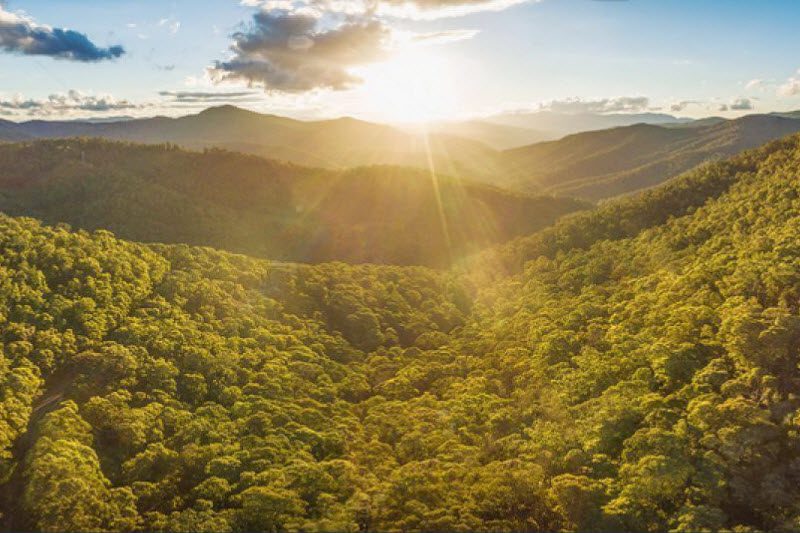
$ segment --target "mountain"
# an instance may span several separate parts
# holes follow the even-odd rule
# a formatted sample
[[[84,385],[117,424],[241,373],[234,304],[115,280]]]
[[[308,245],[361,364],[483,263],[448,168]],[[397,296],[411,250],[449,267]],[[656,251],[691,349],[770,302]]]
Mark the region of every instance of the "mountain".
[[[541,111],[506,113],[487,117],[485,121],[498,124],[546,132],[553,138],[559,138],[569,134],[627,126],[637,124],[679,124],[692,123],[691,119],[677,117],[661,113],[568,113],[546,110]]]
[[[792,531],[800,527],[800,436],[797,429],[800,418],[800,246],[800,136],[792,136],[724,161],[707,164],[636,197],[613,200],[492,252],[497,256],[519,252],[515,273],[485,282],[473,271],[348,264],[300,265],[280,263],[184,245],[145,245],[123,241],[106,231],[86,232],[0,215],[0,509],[4,531],[152,531]],[[77,145],[51,142],[52,158],[27,159],[23,167],[39,172]],[[123,146],[100,143],[82,159],[120,159]],[[143,149],[141,165],[158,158],[153,148]]]
[[[769,113],[770,115],[775,116],[786,118],[800,119],[800,110],[794,110],[796,111],[784,112],[775,112]]]
[[[84,137],[147,143],[171,143],[193,150],[220,148],[323,169],[340,170],[357,166],[384,165],[409,166],[529,194],[568,196],[594,201],[639,191],[659,184],[701,163],[729,156],[800,129],[800,120],[790,114],[750,115],[732,121],[715,117],[689,122],[678,119],[660,125],[644,123],[572,134],[558,140],[529,144],[500,151],[489,146],[515,145],[551,134],[547,128],[533,130],[481,121],[433,125],[430,132],[404,130],[349,118],[312,122],[260,114],[230,106],[222,106],[181,118],[162,117],[106,123],[33,121],[24,123],[0,122],[0,139],[11,142],[51,138]],[[638,120],[669,120],[658,114],[633,115],[598,115],[596,125]],[[551,116],[553,112],[541,112],[536,115]]]
[[[732,120],[717,116],[711,116],[686,122],[668,123],[658,124],[663,127],[678,128],[692,128],[703,127],[722,123]]]
[[[0,210],[10,214],[36,217],[51,223],[65,222],[84,229],[107,229],[135,241],[205,245],[261,257],[302,262],[339,261],[445,266],[485,247],[541,229],[564,214],[588,207],[586,203],[570,199],[525,195],[409,168],[377,166],[340,171],[307,168],[219,150],[202,153],[187,152],[172,146],[141,146],[97,140],[55,140],[0,145]]]
[[[486,179],[497,170],[494,150],[474,140],[446,135],[429,136],[350,118],[307,122],[271,115],[265,115],[230,106],[208,108],[199,114],[176,118],[159,117],[111,122],[33,121],[16,124],[8,122],[0,130],[0,140],[13,141],[28,139],[87,137],[145,143],[174,143],[189,149],[221,148],[309,166],[340,168],[377,164],[411,166],[428,169],[432,165],[442,172]]]
[[[791,133],[800,131],[800,120],[768,115],[750,115],[738,119],[720,122],[712,121],[705,126],[682,127],[667,127],[643,124],[571,135],[557,141],[536,144],[504,152],[503,159],[509,168],[504,185],[512,188],[597,200],[642,190],[659,184],[701,163],[729,156]]]
[[[0,141],[19,141],[29,139],[30,136],[21,131],[17,123],[0,119]]]

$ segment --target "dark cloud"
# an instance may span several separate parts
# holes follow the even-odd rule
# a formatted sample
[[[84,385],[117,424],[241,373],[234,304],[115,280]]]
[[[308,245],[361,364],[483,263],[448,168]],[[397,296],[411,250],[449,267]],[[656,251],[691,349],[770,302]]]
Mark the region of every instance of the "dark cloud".
[[[223,92],[180,91],[162,91],[158,94],[163,97],[167,97],[176,103],[208,103],[231,102],[252,102],[259,101],[263,98],[259,94],[253,91]]]
[[[51,27],[38,24],[29,18],[6,11],[0,4],[0,50],[27,55],[42,55],[60,59],[87,62],[93,62],[112,59],[122,56],[125,52],[122,46],[113,46],[106,48],[99,47],[90,41],[86,35],[72,30]]]
[[[730,104],[730,110],[752,110],[754,107],[751,99],[747,98],[740,98],[733,100]]]
[[[245,82],[252,86],[261,86],[268,90],[288,92],[302,92],[320,88],[343,90],[361,81],[348,71],[351,67],[376,61],[385,55],[385,46],[391,32],[378,20],[349,20],[327,29],[320,28],[320,21],[314,14],[260,11],[254,16],[252,24],[245,30],[233,35],[232,58],[226,61],[219,61],[208,72],[216,82],[230,81]]]
[[[701,102],[694,100],[685,100],[677,102],[670,105],[670,110],[673,112],[679,112],[684,110],[688,107],[692,105],[700,105]]]

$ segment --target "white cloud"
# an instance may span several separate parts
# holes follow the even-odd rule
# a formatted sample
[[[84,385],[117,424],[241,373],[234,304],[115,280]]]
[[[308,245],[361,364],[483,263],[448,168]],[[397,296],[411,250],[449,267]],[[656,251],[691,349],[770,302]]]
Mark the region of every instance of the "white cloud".
[[[177,34],[180,30],[182,25],[180,21],[171,17],[169,18],[163,18],[158,21],[157,26],[161,27],[165,27],[170,34]]]
[[[433,19],[449,17],[459,17],[483,11],[500,11],[522,3],[537,3],[542,0],[299,0],[300,4],[323,12],[353,15],[377,15],[397,18],[418,19]],[[242,0],[240,4],[250,7],[256,7],[266,10],[292,10],[297,8],[298,0]]]
[[[402,42],[418,45],[428,45],[443,44],[472,39],[481,32],[480,30],[472,29],[458,29],[427,33],[409,33],[399,38],[398,32],[394,32],[395,39],[399,39]]]
[[[570,98],[562,100],[554,100],[546,103],[540,104],[540,110],[547,110],[560,113],[574,114],[587,113],[634,113],[648,110],[650,106],[649,98],[642,96],[634,96],[636,97],[624,96],[626,97],[607,98],[591,100],[586,100],[578,98]]]
[[[766,82],[762,79],[752,79],[745,84],[745,89],[750,90],[758,90],[762,89],[766,86]]]
[[[118,99],[110,95],[100,95],[86,94],[76,90],[71,90],[66,93],[57,93],[42,99],[25,98],[19,95],[8,98],[0,98],[0,109],[11,115],[46,116],[61,116],[79,112],[102,113],[144,109],[151,106],[147,104],[136,104],[124,99]]]
[[[797,76],[790,77],[785,83],[779,86],[777,91],[780,96],[794,96],[800,94],[800,71]]]
[[[443,18],[452,18],[461,17],[481,12],[499,12],[520,4],[541,1],[539,0],[480,0],[472,1],[450,0],[385,0],[377,3],[376,12],[386,16],[419,20],[433,20]]]

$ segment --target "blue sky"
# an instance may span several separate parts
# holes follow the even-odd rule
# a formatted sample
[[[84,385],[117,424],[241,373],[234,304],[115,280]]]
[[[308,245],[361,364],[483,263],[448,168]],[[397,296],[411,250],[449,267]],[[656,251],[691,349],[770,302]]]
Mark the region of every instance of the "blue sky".
[[[658,110],[691,117],[800,109],[800,1],[544,0],[537,2],[454,0],[373,0],[367,9],[365,0],[207,0],[104,0],[8,0],[0,15],[0,111],[11,118],[179,114],[226,101],[254,109],[304,118],[349,115],[378,120],[441,118],[487,114],[508,109],[549,108],[569,99],[573,109],[615,109],[602,103],[637,97],[637,111]],[[21,23],[29,29],[70,29],[85,35],[98,50],[107,51],[119,44],[126,53],[89,62],[28,48],[9,31]]]

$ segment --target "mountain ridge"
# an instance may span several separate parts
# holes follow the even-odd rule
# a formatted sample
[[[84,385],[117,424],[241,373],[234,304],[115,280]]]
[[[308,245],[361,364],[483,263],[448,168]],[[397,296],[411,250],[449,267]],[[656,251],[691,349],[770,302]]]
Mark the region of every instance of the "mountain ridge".
[[[133,240],[214,246],[236,252],[286,261],[316,262],[336,260],[358,263],[418,264],[445,267],[482,248],[530,232],[552,223],[561,215],[591,205],[574,199],[530,195],[422,170],[388,166],[376,166],[339,170],[303,167],[217,149],[201,153],[184,151],[172,145],[139,145],[99,140],[67,139],[0,145],[0,209],[12,214],[38,217],[50,223],[65,222],[84,229],[108,229]]]
[[[7,122],[0,124],[0,138],[9,141],[80,136],[137,142],[174,143],[188,149],[222,148],[310,166],[334,169],[374,165],[393,165],[414,167],[529,193],[569,196],[595,201],[637,192],[659,184],[703,162],[726,157],[784,135],[800,131],[800,120],[791,113],[750,115],[730,120],[711,118],[690,123],[638,124],[572,134],[557,140],[545,141],[505,150],[497,150],[465,136],[476,123],[465,123],[461,132],[456,124],[436,129],[430,134],[420,130],[408,131],[348,117],[319,121],[299,121],[275,115],[265,115],[232,106],[220,106],[180,118],[161,117],[122,122],[90,123],[33,121],[20,124]],[[531,134],[528,130],[512,129],[482,130],[483,137],[505,138]]]
[[[748,148],[753,148],[771,140],[800,131],[800,120],[768,115],[749,115],[737,119],[695,127],[670,127],[642,124],[571,135],[559,140],[518,148],[504,153],[509,159],[508,187],[600,200],[618,195],[634,193],[657,185],[703,162],[728,157]]]

